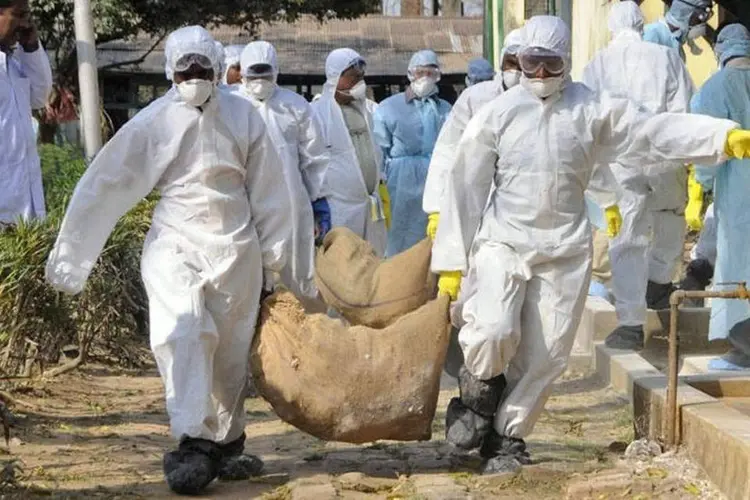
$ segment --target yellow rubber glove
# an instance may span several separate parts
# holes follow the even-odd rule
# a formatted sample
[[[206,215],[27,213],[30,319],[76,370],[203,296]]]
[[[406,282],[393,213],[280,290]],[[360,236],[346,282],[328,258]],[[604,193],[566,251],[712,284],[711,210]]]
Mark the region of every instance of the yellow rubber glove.
[[[703,222],[702,217],[704,201],[704,195],[702,186],[696,180],[694,167],[692,165],[688,168],[690,172],[688,180],[688,203],[685,212],[685,217],[688,227],[692,231],[700,231],[703,227]]]
[[[734,158],[743,159],[750,158],[750,130],[733,129],[728,134],[724,152],[729,156]]]
[[[428,215],[428,222],[427,226],[426,231],[427,236],[433,241],[435,240],[436,234],[438,228],[440,213],[432,213]]]
[[[462,273],[459,271],[447,271],[445,272],[441,272],[438,283],[439,294],[444,295],[448,295],[451,299],[453,301],[457,300],[460,288]]]
[[[391,214],[391,202],[387,187],[384,182],[380,182],[379,187],[379,193],[383,206],[383,210],[385,218],[385,222],[386,228],[390,230],[392,217]]]
[[[607,224],[607,233],[610,238],[614,238],[619,234],[622,224],[622,218],[619,209],[618,205],[613,205],[605,209],[605,217]]]

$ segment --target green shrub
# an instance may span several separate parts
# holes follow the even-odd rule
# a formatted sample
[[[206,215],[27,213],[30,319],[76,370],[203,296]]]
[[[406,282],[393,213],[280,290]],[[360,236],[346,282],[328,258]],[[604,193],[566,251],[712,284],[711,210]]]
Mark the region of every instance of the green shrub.
[[[140,276],[140,252],[156,200],[154,196],[141,202],[119,222],[109,239],[83,293],[75,297],[58,294],[47,285],[44,279],[46,260],[54,244],[67,203],[77,182],[87,167],[81,153],[71,146],[63,148],[47,145],[40,147],[48,215],[46,220],[20,224],[0,232],[0,349],[0,368],[7,375],[30,374],[35,363],[43,367],[58,362],[63,346],[75,343],[86,353],[121,364],[132,365],[142,362],[147,330],[147,300]]]

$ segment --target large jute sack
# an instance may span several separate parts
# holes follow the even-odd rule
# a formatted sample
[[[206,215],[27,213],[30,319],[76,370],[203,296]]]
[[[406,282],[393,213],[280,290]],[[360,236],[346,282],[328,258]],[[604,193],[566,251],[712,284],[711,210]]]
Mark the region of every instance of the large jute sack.
[[[383,440],[413,441],[430,439],[440,386],[440,380],[449,340],[448,298],[440,297],[381,330],[360,326],[347,326],[345,322],[325,315],[306,315],[300,303],[291,293],[283,291],[267,298],[262,305],[259,327],[251,351],[251,368],[256,389],[271,405],[281,419],[303,431],[323,440],[362,443]]]
[[[431,241],[426,239],[408,250],[388,260],[381,260],[375,254],[372,246],[347,228],[334,228],[327,236],[316,256],[316,284],[325,302],[336,310],[352,324],[381,328],[389,325],[402,316],[417,309],[436,296],[436,280],[430,271]]]

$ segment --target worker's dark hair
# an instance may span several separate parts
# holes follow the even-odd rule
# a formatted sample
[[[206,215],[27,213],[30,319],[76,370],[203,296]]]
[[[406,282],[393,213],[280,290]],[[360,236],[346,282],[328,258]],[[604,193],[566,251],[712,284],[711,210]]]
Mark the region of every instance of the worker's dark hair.
[[[0,0],[0,8],[7,8],[11,7],[15,4],[17,0]]]

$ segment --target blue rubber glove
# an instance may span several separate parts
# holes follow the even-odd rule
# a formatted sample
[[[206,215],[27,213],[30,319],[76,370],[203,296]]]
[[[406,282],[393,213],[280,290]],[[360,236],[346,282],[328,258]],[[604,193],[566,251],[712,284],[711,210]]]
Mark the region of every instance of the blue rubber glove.
[[[316,244],[320,245],[328,232],[331,230],[331,214],[329,205],[326,198],[320,198],[312,203],[313,210],[316,228]]]

